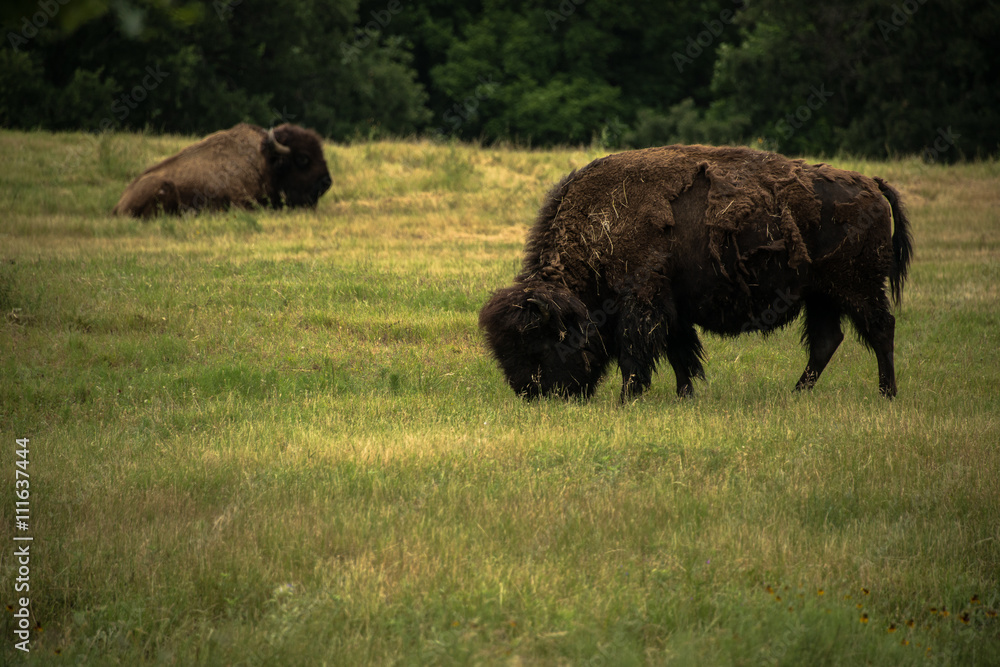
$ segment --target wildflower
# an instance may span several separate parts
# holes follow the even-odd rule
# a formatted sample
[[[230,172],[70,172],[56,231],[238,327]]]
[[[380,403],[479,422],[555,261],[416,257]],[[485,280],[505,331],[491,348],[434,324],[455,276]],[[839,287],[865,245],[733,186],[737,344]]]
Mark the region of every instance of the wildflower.
[[[906,624],[908,628],[914,628],[915,626],[915,620],[911,618],[907,620]]]
[[[890,624],[890,625],[887,630],[888,633],[895,633],[898,627],[894,624]]]
[[[769,584],[765,589],[768,594],[774,594],[774,590],[773,589]]]
[[[863,613],[860,618],[860,622],[864,624],[867,624],[869,620],[867,613]]]
[[[825,592],[824,589],[820,588],[819,590],[818,588],[817,595],[819,596],[823,596]]]
[[[969,612],[965,612],[960,615],[959,619],[965,624],[969,624],[970,620]]]
[[[901,640],[901,645],[905,646],[909,645],[909,640],[908,640],[904,638],[904,639]]]
[[[976,605],[981,604],[981,602],[978,596],[979,595],[973,595],[971,599],[971,604]]]
[[[862,609],[864,605],[862,603],[858,603],[857,605],[856,603],[856,608],[860,610],[861,609]]]
[[[862,588],[861,590],[863,594],[867,596],[868,594],[869,596],[870,592],[868,588]]]
[[[996,610],[992,609],[988,609],[986,612],[986,615],[991,618],[996,618],[997,614]]]
[[[929,613],[933,615],[937,614],[938,611],[936,607],[932,607],[929,609]]]
[[[945,609],[947,608],[942,607],[940,611],[940,615],[943,617],[947,617],[951,614]]]

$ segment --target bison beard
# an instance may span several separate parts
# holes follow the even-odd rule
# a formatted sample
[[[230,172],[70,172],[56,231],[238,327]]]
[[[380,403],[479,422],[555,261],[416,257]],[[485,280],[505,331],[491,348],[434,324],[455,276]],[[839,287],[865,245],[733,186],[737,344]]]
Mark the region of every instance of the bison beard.
[[[913,246],[898,192],[881,179],[745,148],[693,146],[673,146],[612,154],[568,175],[549,193],[528,238],[523,266],[513,286],[496,291],[480,312],[479,324],[513,391],[529,398],[550,394],[591,396],[613,358],[622,370],[622,401],[638,396],[650,385],[656,364],[664,354],[675,372],[677,395],[690,395],[695,377],[704,378],[703,351],[695,326],[729,337],[756,330],[767,333],[805,314],[802,338],[810,357],[795,389],[811,389],[843,339],[841,319],[850,319],[862,342],[876,354],[881,394],[892,398],[897,392],[893,363],[894,323],[884,285],[887,277],[894,300],[899,301]]]
[[[239,207],[246,208],[269,205],[276,209],[284,205],[314,207],[332,183],[323,154],[320,137],[314,132],[294,125],[285,124],[267,131],[257,126],[240,124],[228,130],[217,132],[143,172],[127,188],[112,213],[146,218],[161,213],[174,214]]]

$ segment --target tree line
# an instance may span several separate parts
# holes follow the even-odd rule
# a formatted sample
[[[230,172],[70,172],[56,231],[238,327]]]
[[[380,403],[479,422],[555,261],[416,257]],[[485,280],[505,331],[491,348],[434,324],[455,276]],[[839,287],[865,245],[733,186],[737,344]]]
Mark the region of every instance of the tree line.
[[[723,0],[674,3],[656,0],[258,0],[10,0],[2,12],[4,47],[0,52],[0,126],[91,131],[126,130],[204,134],[245,120],[266,126],[288,121],[308,126],[336,141],[415,135],[540,146],[599,143],[610,148],[682,143],[743,143],[793,154],[887,157],[916,154],[937,162],[994,155],[1000,150],[1000,51],[992,45],[1000,6],[990,0],[831,0],[822,4],[788,0]]]

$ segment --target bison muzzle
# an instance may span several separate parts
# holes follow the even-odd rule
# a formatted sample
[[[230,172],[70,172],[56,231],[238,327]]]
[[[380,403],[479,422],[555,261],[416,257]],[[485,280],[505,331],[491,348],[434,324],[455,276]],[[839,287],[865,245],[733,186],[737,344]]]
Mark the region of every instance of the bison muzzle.
[[[292,207],[315,207],[320,196],[328,190],[332,183],[323,154],[321,139],[315,132],[288,123],[268,130],[253,125],[239,124],[227,130],[217,132],[144,171],[127,188],[112,213],[147,218],[158,213],[175,214],[205,210],[220,210],[232,207],[248,208],[267,206],[277,209],[285,205]]]
[[[665,355],[675,373],[677,395],[691,394],[695,377],[704,378],[702,345],[694,327],[726,336],[783,327],[804,311],[803,341],[810,354],[796,389],[812,388],[843,339],[841,320],[848,319],[877,358],[880,393],[890,398],[897,393],[893,359],[895,322],[885,288],[887,278],[895,302],[899,301],[912,251],[912,241],[898,192],[884,181],[821,164],[812,165],[771,153],[732,147],[672,146],[611,154],[569,174],[550,191],[528,236],[522,269],[512,286],[496,291],[480,311],[479,321],[488,345],[514,391],[529,398],[551,394],[590,397],[613,358],[622,372],[622,401],[636,397],[649,387],[658,360]]]

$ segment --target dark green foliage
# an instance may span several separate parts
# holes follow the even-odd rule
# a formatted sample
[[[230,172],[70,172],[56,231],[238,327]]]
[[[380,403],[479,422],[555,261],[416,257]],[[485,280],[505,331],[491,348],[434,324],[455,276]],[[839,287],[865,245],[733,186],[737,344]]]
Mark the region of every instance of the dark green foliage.
[[[989,0],[920,0],[802,3],[791,0],[703,0],[676,4],[642,0],[623,5],[612,0],[516,0],[512,1],[310,0],[137,0],[129,4],[92,0],[42,0],[54,15],[40,14],[39,2],[14,0],[3,8],[4,48],[0,53],[0,126],[60,129],[148,129],[201,135],[245,120],[263,125],[289,121],[312,127],[326,137],[339,140],[413,134],[538,145],[598,143],[607,147],[639,147],[677,142],[744,143],[792,154],[923,155],[927,161],[947,161],[995,154],[1000,146],[1000,56],[990,40],[1000,20],[1000,7]]]
[[[623,133],[643,107],[664,110],[688,96],[706,104],[711,100],[709,87],[716,48],[738,35],[731,22],[737,4],[729,0],[696,3],[664,9],[661,2],[645,1],[622,4],[606,0],[523,0],[516,2],[468,3],[457,13],[452,3],[433,2],[405,8],[384,28],[387,32],[408,38],[413,46],[420,79],[428,89],[432,131],[465,139],[510,139],[531,144],[586,143],[596,139],[613,146],[623,144]],[[360,13],[365,17],[385,6],[383,0],[365,0]],[[705,31],[704,46],[693,45],[693,59],[683,53]]]
[[[329,137],[344,138],[373,130],[395,134],[413,133],[427,118],[422,90],[414,80],[409,56],[395,39],[371,44],[345,59],[341,47],[352,42],[357,13],[354,0],[331,3],[314,0],[219,0],[176,7],[157,0],[140,1],[139,30],[135,37],[120,13],[107,13],[66,35],[50,24],[18,51],[7,49],[0,55],[0,124],[16,127],[75,128],[96,131],[149,128],[156,130],[200,135],[245,121],[267,126],[289,121],[308,126]]]
[[[43,124],[38,120],[46,113],[48,97],[54,92],[44,81],[42,68],[29,54],[4,48],[0,52],[0,125],[7,127],[15,127],[32,128]]]
[[[942,2],[910,0],[893,3],[837,1],[813,5],[786,0],[761,0],[740,14],[741,44],[721,51],[712,82],[715,94],[750,116],[752,132],[773,140],[776,147],[785,152],[851,153],[882,157],[903,154],[923,154],[927,160],[948,161],[996,153],[1000,142],[1000,114],[996,82],[1000,71],[1000,57],[991,42],[991,32],[1000,20],[1000,7],[987,0],[953,0]]]

